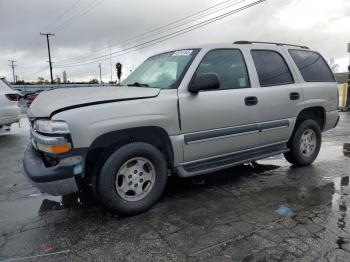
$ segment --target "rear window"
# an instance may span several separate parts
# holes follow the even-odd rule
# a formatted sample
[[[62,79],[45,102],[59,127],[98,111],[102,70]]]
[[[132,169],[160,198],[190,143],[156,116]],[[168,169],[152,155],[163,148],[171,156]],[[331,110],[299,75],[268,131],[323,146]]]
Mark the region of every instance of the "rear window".
[[[2,91],[7,90],[7,85],[2,81],[4,80],[0,79],[0,90]]]
[[[4,79],[0,79],[0,90],[4,91],[4,90],[8,91],[8,90],[12,89],[8,82],[7,83],[6,79],[2,78]]]
[[[269,86],[282,85],[294,83],[293,78],[289,69],[284,59],[278,52],[269,50],[252,50],[251,52],[255,66],[257,71],[260,84],[261,87]]]
[[[334,82],[335,80],[333,75],[329,67],[321,55],[315,52],[302,50],[288,50],[291,56],[298,68],[302,76],[306,82]]]

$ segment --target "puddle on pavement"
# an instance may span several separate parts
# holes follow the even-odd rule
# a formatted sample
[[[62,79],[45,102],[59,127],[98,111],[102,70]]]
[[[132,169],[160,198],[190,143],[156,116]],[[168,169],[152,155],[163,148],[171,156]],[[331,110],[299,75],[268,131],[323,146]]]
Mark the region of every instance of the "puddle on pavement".
[[[43,201],[43,197],[41,196],[39,197],[29,197],[24,199],[20,199],[12,201],[2,201],[0,209],[1,217],[0,221],[0,225],[2,224],[6,226],[8,224],[20,222],[37,217],[38,215],[38,211]],[[60,198],[50,197],[50,199],[59,201],[57,200]]]
[[[63,196],[58,199],[44,199],[41,204],[39,210],[39,214],[41,214],[49,211],[60,210],[71,208],[80,208],[89,207],[95,204],[96,204],[96,200],[91,197],[80,194],[71,194],[73,195],[69,195]]]
[[[349,176],[345,176],[343,177],[338,177],[334,179],[334,191],[332,199],[332,209],[335,214],[336,218],[336,224],[341,233],[346,233],[349,226],[349,216],[348,203],[346,198],[348,197],[350,192],[349,181]],[[348,243],[349,240],[345,240],[345,238],[340,234],[336,241],[336,243],[339,249],[343,249],[343,245]]]
[[[340,159],[344,159],[344,156],[350,157],[350,143],[344,143],[342,148],[341,146],[331,142],[323,142],[319,154],[316,159],[316,162],[325,161],[335,160]],[[284,159],[283,155],[279,155],[265,159],[259,161],[259,163],[267,164],[271,164],[279,166],[286,166],[291,165]]]
[[[61,197],[57,197],[53,196],[38,194],[32,194],[30,196],[16,200],[10,201],[2,201],[2,204],[0,208],[1,217],[0,220],[0,225],[3,224],[4,225],[8,224],[21,222],[41,216],[48,212],[73,208],[77,209],[82,208],[90,207],[96,204],[96,200],[94,198],[80,194],[74,194]]]
[[[347,198],[350,192],[349,181],[349,176],[345,176],[343,177],[338,177],[334,179],[334,187],[335,191],[332,198],[332,208],[338,217],[338,219],[337,224],[339,229],[344,230],[346,227],[347,217],[348,215]]]

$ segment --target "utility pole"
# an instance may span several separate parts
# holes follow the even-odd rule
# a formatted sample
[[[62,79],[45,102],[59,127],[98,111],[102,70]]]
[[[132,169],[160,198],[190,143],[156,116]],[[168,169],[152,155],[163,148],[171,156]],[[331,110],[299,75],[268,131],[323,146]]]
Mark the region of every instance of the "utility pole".
[[[348,73],[348,78],[347,85],[348,83],[347,89],[347,93],[346,108],[347,111],[350,111],[350,60],[349,58]],[[350,55],[350,43],[348,43],[348,46],[347,51]]]
[[[99,63],[99,69],[100,81],[101,85],[102,84],[102,80],[101,71],[101,63]]]
[[[13,78],[13,83],[16,83],[15,75],[14,68],[17,66],[13,63],[17,62],[14,60],[7,60],[12,64],[8,65],[12,68]]]
[[[111,44],[109,40],[109,47],[110,55],[109,53],[110,67],[110,72],[111,76],[110,74],[111,80],[111,84],[113,81],[113,76],[112,78],[113,72],[112,65],[111,50]]]
[[[52,67],[51,56],[50,51],[49,36],[55,36],[55,34],[49,33],[40,33],[40,35],[46,36],[48,49],[49,62],[50,70],[51,84],[53,84],[53,80]]]

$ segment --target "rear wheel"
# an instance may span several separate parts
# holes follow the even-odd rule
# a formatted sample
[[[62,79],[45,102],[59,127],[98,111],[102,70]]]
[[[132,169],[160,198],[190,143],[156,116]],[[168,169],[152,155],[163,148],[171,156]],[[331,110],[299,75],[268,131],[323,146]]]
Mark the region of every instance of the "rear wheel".
[[[286,160],[294,165],[301,166],[306,166],[311,164],[316,158],[319,152],[321,145],[321,133],[320,128],[317,122],[313,120],[309,119],[304,121],[299,124],[294,133],[289,143],[290,151],[284,154]]]
[[[100,198],[106,207],[113,212],[123,215],[132,215],[143,212],[155,204],[163,192],[167,178],[167,165],[163,154],[156,148],[152,145],[141,142],[127,144],[121,147],[109,156],[102,168],[97,185]]]

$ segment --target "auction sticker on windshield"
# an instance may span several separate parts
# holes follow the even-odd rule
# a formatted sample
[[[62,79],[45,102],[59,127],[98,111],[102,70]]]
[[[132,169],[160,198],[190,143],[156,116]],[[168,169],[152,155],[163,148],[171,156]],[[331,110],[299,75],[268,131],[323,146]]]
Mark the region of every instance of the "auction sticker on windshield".
[[[178,50],[180,51],[176,51],[171,55],[174,56],[188,56],[194,51],[192,50]]]

